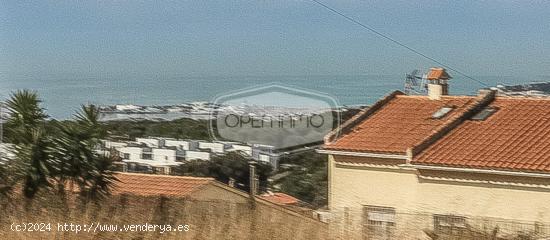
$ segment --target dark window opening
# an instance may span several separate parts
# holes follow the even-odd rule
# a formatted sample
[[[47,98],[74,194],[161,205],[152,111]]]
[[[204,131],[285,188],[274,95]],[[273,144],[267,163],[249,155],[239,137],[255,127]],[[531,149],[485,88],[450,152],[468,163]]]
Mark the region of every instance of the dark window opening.
[[[457,236],[461,236],[467,230],[466,217],[453,215],[434,215],[433,220],[434,218],[434,229],[436,233],[441,234]]]
[[[440,119],[448,115],[454,108],[455,107],[450,106],[447,106],[443,107],[434,113],[432,116],[433,119]]]
[[[478,113],[472,117],[472,120],[482,121],[485,120],[495,113],[498,109],[496,108],[490,107],[486,107],[488,108],[485,108]]]
[[[395,208],[388,207],[374,206],[365,206],[364,209],[365,228],[364,229],[365,233],[364,236],[368,239],[372,239],[372,237],[376,237],[376,239],[393,239],[394,231],[396,223],[395,216],[396,215]]]

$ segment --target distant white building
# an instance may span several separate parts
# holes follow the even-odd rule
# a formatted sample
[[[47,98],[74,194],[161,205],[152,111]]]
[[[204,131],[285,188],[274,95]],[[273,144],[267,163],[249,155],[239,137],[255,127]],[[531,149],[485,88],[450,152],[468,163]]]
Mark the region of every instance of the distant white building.
[[[196,150],[198,147],[198,143],[197,141],[187,140],[181,140],[169,139],[165,139],[164,142],[164,146],[167,147],[175,147],[176,149],[183,150]]]
[[[252,158],[258,161],[271,164],[275,169],[279,166],[278,165],[280,158],[280,154],[275,152],[275,148],[273,146],[257,144],[252,145]]]
[[[116,105],[115,108],[118,111],[133,111],[141,109],[141,107],[140,106],[132,105]]]
[[[142,158],[142,154],[143,150],[141,147],[120,147],[122,148],[117,148],[117,150],[120,154],[119,156],[124,160],[139,160]]]
[[[168,149],[152,149],[152,157],[154,161],[159,162],[176,162],[176,150]]]
[[[210,160],[211,156],[211,153],[207,152],[195,151],[185,151],[185,158],[187,161],[194,160]]]
[[[225,150],[228,152],[237,151],[238,151],[243,153],[249,156],[252,156],[253,148],[250,146],[244,145],[240,145],[234,144],[236,145],[231,145],[231,147]]]
[[[226,144],[225,144],[221,142],[199,142],[198,148],[205,150],[207,149],[211,151],[213,153],[225,153]]]
[[[159,138],[137,138],[134,140],[138,143],[144,144],[149,147],[154,148],[158,148],[163,147],[164,143],[164,140]]]
[[[115,149],[122,160],[119,164],[127,171],[139,171],[169,173],[171,168],[183,164],[184,161],[199,160],[209,161],[212,157],[216,155],[220,156],[230,152],[240,152],[258,161],[268,163],[276,168],[279,160],[279,155],[275,153],[272,146],[260,145],[248,145],[236,142],[225,142],[221,141],[211,142],[192,140],[183,140],[167,138],[147,137],[149,138],[138,138],[133,142],[115,142],[106,140],[102,141],[102,148],[96,151],[110,154]]]
[[[120,148],[128,146],[128,143],[122,142],[117,142],[106,140],[102,140],[101,143],[102,143],[102,147],[107,150],[116,148]]]

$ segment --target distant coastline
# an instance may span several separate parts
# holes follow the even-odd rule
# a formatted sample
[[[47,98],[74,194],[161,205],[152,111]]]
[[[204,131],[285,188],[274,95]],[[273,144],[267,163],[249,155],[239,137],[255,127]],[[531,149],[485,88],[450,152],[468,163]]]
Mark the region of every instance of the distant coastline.
[[[51,118],[59,120],[69,119],[82,104],[94,104],[98,106],[110,106],[127,104],[142,106],[161,106],[178,105],[182,103],[209,102],[217,96],[224,93],[267,83],[277,83],[287,86],[294,86],[329,94],[335,98],[343,105],[350,106],[358,104],[363,105],[370,105],[391,91],[403,89],[404,79],[404,75],[347,75],[307,76],[226,76],[202,78],[178,76],[149,76],[126,78],[119,76],[89,78],[50,76],[1,79],[0,96],[5,99],[14,91],[20,89],[28,89],[37,91],[43,101],[42,105],[48,112]],[[478,78],[490,86],[496,86],[500,84],[504,86],[524,85],[537,81],[549,81],[550,79],[542,77],[480,76]],[[454,76],[450,83],[452,87],[451,95],[476,95],[478,90],[484,87],[460,76]],[[181,113],[173,114],[169,113],[160,115],[161,118],[181,118]],[[118,113],[111,112],[111,117],[115,119],[122,118],[129,113],[122,112]],[[147,120],[157,117],[155,112],[149,112],[150,116],[146,116]],[[132,117],[138,118],[146,113],[140,113]],[[196,115],[187,117],[200,118]]]
[[[336,111],[346,112],[350,110],[357,110],[366,107],[366,105],[360,105],[342,106],[335,109],[307,109],[285,108],[272,108],[266,109],[261,106],[249,105],[232,106],[224,105],[219,105],[207,102],[193,102],[170,105],[155,105],[151,106],[143,105],[121,104],[117,105],[100,106],[100,121],[140,121],[144,120],[153,121],[170,121],[184,118],[196,120],[208,120],[212,117],[210,113],[221,113],[230,114],[263,116],[278,115],[285,115],[285,116],[302,114],[319,113],[338,110]]]

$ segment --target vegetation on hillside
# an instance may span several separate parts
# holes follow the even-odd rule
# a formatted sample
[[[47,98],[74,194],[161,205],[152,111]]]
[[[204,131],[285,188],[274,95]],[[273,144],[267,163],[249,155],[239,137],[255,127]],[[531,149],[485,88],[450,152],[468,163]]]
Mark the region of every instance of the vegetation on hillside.
[[[73,120],[58,121],[49,119],[46,113],[40,106],[40,100],[36,93],[24,90],[14,93],[7,103],[9,110],[15,113],[6,124],[4,131],[6,140],[17,145],[18,160],[8,166],[0,166],[0,193],[9,191],[12,182],[25,182],[25,191],[27,196],[32,197],[39,189],[56,187],[61,192],[68,182],[84,189],[89,189],[90,198],[108,193],[108,184],[114,180],[109,177],[112,164],[110,159],[95,154],[92,150],[99,139],[106,138],[117,140],[133,140],[137,137],[145,137],[152,136],[185,139],[210,140],[206,120],[181,119],[169,121],[152,121],[148,120],[99,122],[99,112],[95,106],[83,106]],[[327,179],[326,156],[309,151],[296,154],[284,155],[279,163],[286,166],[273,173],[270,166],[262,164],[258,166],[260,190],[276,189],[289,194],[316,207],[326,206],[327,197]],[[175,174],[204,177],[212,177],[227,184],[230,178],[235,180],[235,186],[247,191],[249,187],[249,159],[239,154],[232,153],[224,156],[216,156],[210,161],[189,161],[174,170]],[[284,177],[278,179],[269,186],[267,179],[272,175],[287,172]],[[342,115],[343,121],[356,114],[357,110],[349,110]],[[15,176],[6,176],[6,171],[22,173]],[[52,178],[56,180],[55,187],[45,179]]]
[[[175,173],[179,175],[202,177],[212,177],[221,182],[228,183],[231,179],[235,181],[235,187],[245,191],[249,191],[250,185],[249,179],[250,173],[249,168],[249,163],[252,159],[238,152],[233,152],[220,156],[213,156],[210,161],[197,160],[186,162],[175,169]],[[260,186],[259,185],[260,190],[267,190],[267,178],[271,175],[272,169],[271,165],[263,163],[256,163],[256,173],[258,177]]]
[[[104,128],[109,134],[111,138],[118,138],[130,140],[139,137],[155,136],[160,137],[183,139],[210,140],[207,125],[207,121],[203,120],[196,120],[184,118],[170,121],[152,121],[148,120],[136,121],[110,121],[104,123]]]
[[[5,159],[0,170],[0,188],[3,196],[8,196],[15,186],[21,186],[23,194],[27,199],[32,199],[40,190],[54,189],[63,194],[66,186],[77,187],[85,200],[92,199],[96,200],[109,194],[109,186],[114,180],[111,161],[107,157],[98,155],[94,150],[106,134],[98,120],[99,111],[94,105],[84,106],[75,116],[75,120],[62,122],[54,121],[47,122],[47,115],[40,105],[41,101],[36,93],[28,90],[22,90],[12,94],[5,104],[10,116],[7,120],[4,127],[6,140],[14,145],[13,153],[16,156],[12,159]]]
[[[328,183],[327,174],[327,160],[326,155],[317,153],[313,150],[303,152],[294,154],[286,155],[280,161],[281,167],[277,174],[290,173],[272,183],[272,184],[281,190],[281,191],[296,197],[301,200],[311,204],[314,208],[326,206],[327,202]]]

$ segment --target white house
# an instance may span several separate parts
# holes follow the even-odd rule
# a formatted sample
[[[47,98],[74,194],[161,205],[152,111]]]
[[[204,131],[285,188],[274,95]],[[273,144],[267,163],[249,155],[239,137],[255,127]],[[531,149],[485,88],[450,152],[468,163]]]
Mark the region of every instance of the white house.
[[[159,138],[136,138],[135,142],[144,144],[149,147],[156,148],[162,147],[165,141]]]
[[[234,151],[239,151],[244,153],[250,156],[252,156],[252,151],[253,151],[251,146],[244,145],[233,144],[230,148],[225,151],[229,152]]]
[[[190,160],[210,160],[210,158],[211,154],[209,152],[193,151],[185,151],[185,159],[189,161]]]
[[[125,160],[140,160],[142,157],[142,153],[143,151],[141,147],[120,147],[122,148],[117,148],[120,154],[120,157]]]
[[[152,148],[152,157],[154,161],[161,162],[175,162],[176,160],[176,150],[168,149],[158,149],[154,148],[153,150]]]
[[[442,83],[437,79],[429,83],[429,96],[410,96],[397,91],[389,95],[343,124],[339,132],[333,132],[326,137],[324,148],[318,152],[328,154],[328,206],[333,218],[331,222],[332,234],[344,233],[351,234],[338,239],[426,239],[425,229],[432,231],[443,239],[464,239],[467,234],[485,230],[494,231],[495,239],[505,236],[517,236],[522,231],[531,233],[539,239],[548,239],[550,233],[550,99],[544,98],[497,96],[493,91],[480,91],[479,96],[449,96],[446,82]],[[437,69],[444,78],[444,71]]]
[[[186,140],[164,139],[164,146],[167,147],[176,147],[177,149],[184,150],[196,150],[197,146],[198,145],[196,141]]]
[[[201,149],[208,149],[213,153],[224,153],[226,145],[224,143],[216,142],[199,142],[199,146],[197,146]]]
[[[128,146],[128,144],[124,142],[116,142],[107,140],[103,140],[101,141],[103,146],[106,150],[116,148],[120,148]]]

